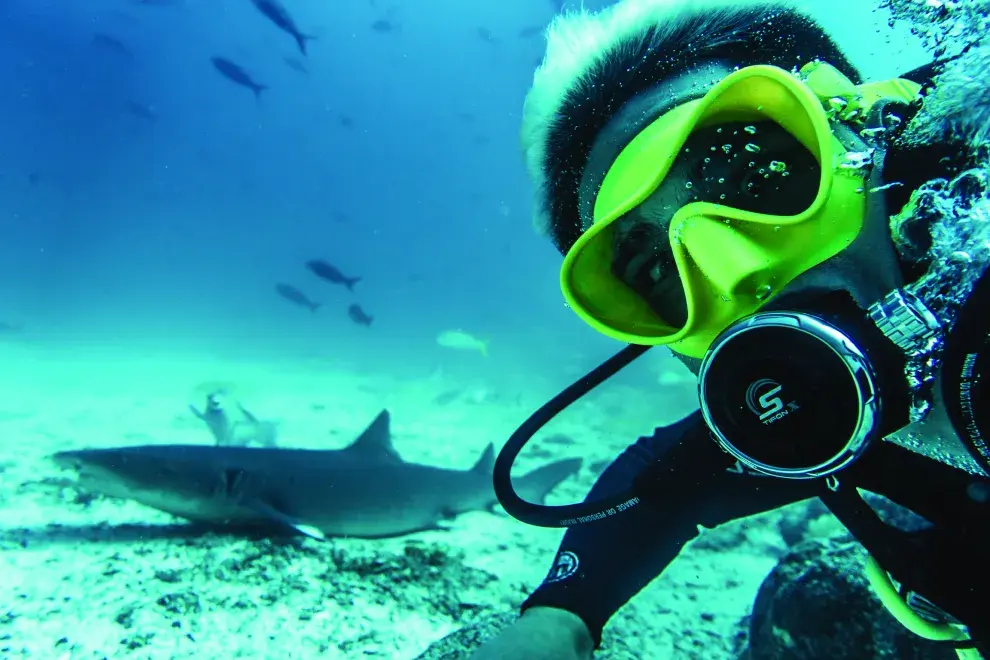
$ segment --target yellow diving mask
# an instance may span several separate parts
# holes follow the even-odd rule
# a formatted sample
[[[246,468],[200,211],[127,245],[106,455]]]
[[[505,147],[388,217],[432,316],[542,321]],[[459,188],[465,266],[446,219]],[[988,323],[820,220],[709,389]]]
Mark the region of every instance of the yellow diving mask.
[[[815,62],[804,66],[797,75],[773,66],[759,65],[743,68],[725,77],[701,98],[678,105],[649,124],[621,151],[606,175],[594,203],[593,222],[566,254],[561,271],[561,285],[566,301],[578,315],[602,334],[633,344],[664,345],[687,356],[701,358],[718,335],[732,323],[757,311],[796,277],[847,248],[860,233],[866,216],[865,176],[870,154],[848,150],[833,132],[830,120],[860,125],[875,102],[886,97],[907,103],[916,99],[921,86],[907,80],[896,79],[857,86],[829,64]],[[686,307],[679,322],[663,319],[644,297],[613,271],[616,251],[616,222],[647,201],[661,187],[688,141],[700,132],[727,125],[739,126],[754,134],[744,150],[758,153],[760,136],[755,126],[771,126],[802,146],[816,170],[817,192],[805,190],[803,209],[789,209],[790,214],[779,215],[743,208],[723,195],[687,202],[674,211],[665,234]],[[739,154],[746,161],[751,154]]]

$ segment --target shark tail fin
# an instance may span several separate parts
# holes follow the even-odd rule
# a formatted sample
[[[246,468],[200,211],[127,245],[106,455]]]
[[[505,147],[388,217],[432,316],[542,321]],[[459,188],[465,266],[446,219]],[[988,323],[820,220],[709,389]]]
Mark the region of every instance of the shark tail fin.
[[[488,476],[492,474],[494,470],[495,459],[494,444],[489,443],[482,455],[471,469],[471,472]]]
[[[517,492],[524,500],[542,504],[549,492],[565,479],[579,471],[583,460],[579,458],[573,458],[558,461],[542,466],[514,480],[514,485]]]
[[[241,413],[246,420],[253,425],[257,425],[259,422],[258,418],[249,411],[239,402],[236,403]]]

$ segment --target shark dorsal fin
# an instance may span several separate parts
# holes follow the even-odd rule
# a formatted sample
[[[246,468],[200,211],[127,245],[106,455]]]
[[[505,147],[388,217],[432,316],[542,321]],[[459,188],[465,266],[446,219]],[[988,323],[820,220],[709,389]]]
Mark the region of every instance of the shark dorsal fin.
[[[494,470],[495,458],[494,445],[490,443],[489,444],[481,456],[471,470],[472,472],[488,476],[492,474]]]
[[[362,434],[350,445],[344,451],[352,452],[368,458],[375,458],[392,462],[404,462],[392,445],[390,433],[390,414],[387,409],[383,409]]]

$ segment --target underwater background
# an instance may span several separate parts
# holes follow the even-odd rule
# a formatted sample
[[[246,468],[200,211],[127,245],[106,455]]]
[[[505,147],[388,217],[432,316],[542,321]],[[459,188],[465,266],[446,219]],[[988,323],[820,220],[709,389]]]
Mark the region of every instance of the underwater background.
[[[556,282],[560,258],[548,241],[531,231],[531,196],[517,143],[521,103],[544,48],[541,30],[555,12],[550,0],[464,3],[456,0],[420,2],[294,0],[285,4],[302,30],[315,36],[303,57],[292,38],[272,25],[248,0],[88,0],[77,2],[11,0],[3,5],[0,77],[7,92],[0,124],[3,241],[0,245],[1,320],[24,327],[36,341],[111,346],[160,353],[209,350],[286,359],[319,355],[360,370],[409,375],[435,364],[437,332],[456,327],[491,340],[501,368],[555,376],[576,353],[594,352],[594,360],[615,347],[576,320],[564,306]],[[855,43],[880,54],[868,75],[888,75],[923,62],[924,54],[895,41],[868,38]],[[830,3],[823,22],[873,34],[885,18],[862,2]],[[302,265],[319,257],[362,279],[353,294],[315,279]],[[219,75],[209,60],[217,56],[231,59],[268,88],[258,98]],[[272,292],[276,282],[292,283],[323,307],[314,315],[286,304]],[[371,329],[351,323],[345,310],[356,301],[375,319]]]
[[[214,439],[195,413],[218,392],[262,418],[276,446],[334,450],[348,446],[383,408],[391,411],[394,446],[407,461],[465,471],[492,442],[496,449],[535,408],[622,347],[590,330],[565,307],[558,286],[559,253],[531,227],[531,191],[517,143],[522,101],[543,54],[543,29],[565,5],[549,0],[283,0],[306,40],[305,51],[247,0],[5,0],[0,7],[0,426],[0,576],[0,658],[415,657],[444,635],[490,614],[512,612],[547,571],[561,532],[529,529],[499,512],[466,512],[445,529],[385,540],[281,541],[212,535],[194,536],[168,515],[133,502],[80,496],[47,457],[57,451],[145,444],[212,444]],[[616,619],[602,657],[737,657],[737,629],[758,587],[788,545],[776,520],[742,523],[684,557]],[[584,460],[581,471],[552,493],[551,502],[580,500],[608,461],[639,436],[694,409],[694,380],[665,352],[653,351],[552,424],[521,460],[523,470],[575,456]],[[845,45],[868,78],[891,76],[924,64],[929,57],[904,24],[869,2],[808,0],[806,7]],[[351,283],[330,281],[307,263],[329,263]],[[236,84],[214,58],[239,66],[252,85]],[[586,0],[589,11],[611,3]]]

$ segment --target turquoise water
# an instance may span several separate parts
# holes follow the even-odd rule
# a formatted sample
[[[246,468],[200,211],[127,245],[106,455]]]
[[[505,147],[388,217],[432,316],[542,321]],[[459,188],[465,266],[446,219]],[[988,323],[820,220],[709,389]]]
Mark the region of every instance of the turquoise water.
[[[457,470],[469,469],[490,442],[497,448],[534,408],[619,348],[578,321],[561,299],[557,281],[560,257],[531,227],[532,193],[517,146],[521,104],[543,52],[542,28],[554,17],[555,2],[529,0],[484,3],[284,0],[308,42],[305,54],[247,0],[86,0],[8,0],[0,10],[0,250],[0,577],[0,658],[413,658],[446,634],[493,614],[512,611],[545,574],[561,533],[528,528],[499,512],[470,511],[439,530],[386,540],[273,540],[193,533],[182,521],[136,503],[82,495],[46,457],[56,451],[130,444],[211,444],[210,431],[189,411],[218,390],[276,428],[278,446],[337,450],[348,445],[383,407],[393,414],[393,443],[405,460]],[[759,585],[787,547],[776,516],[729,526],[733,550],[718,542],[691,550],[614,620],[605,657],[737,658],[736,635]],[[552,493],[552,501],[578,501],[607,462],[638,436],[693,409],[696,396],[691,376],[670,357],[655,350],[561,418],[523,459],[523,469],[576,455],[584,458],[583,470]],[[928,56],[909,20],[943,31],[917,2],[893,3],[905,19],[888,28],[889,13],[850,0],[828,3],[806,4],[872,78],[918,67]],[[322,259],[360,281],[351,289],[315,276],[305,262]],[[224,77],[210,61],[217,56],[235,63],[263,90],[258,94]],[[488,344],[487,353],[438,345],[438,335],[456,329]],[[275,285],[288,284],[319,305],[315,312],[279,296]],[[982,15],[973,2],[953,16],[970,26]],[[817,515],[812,537],[836,532],[827,518]],[[370,326],[352,320],[353,304],[373,319]],[[612,3],[587,1],[589,11]]]

